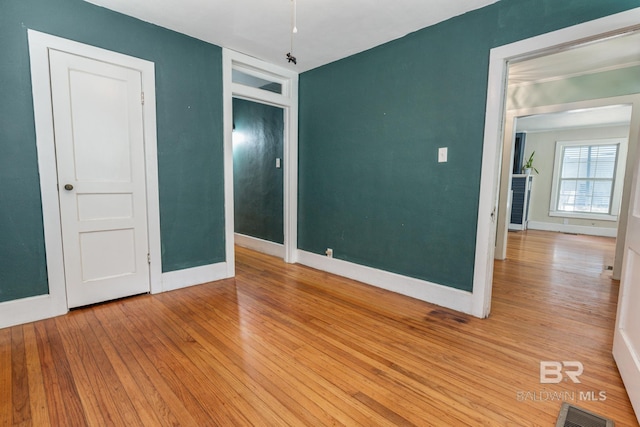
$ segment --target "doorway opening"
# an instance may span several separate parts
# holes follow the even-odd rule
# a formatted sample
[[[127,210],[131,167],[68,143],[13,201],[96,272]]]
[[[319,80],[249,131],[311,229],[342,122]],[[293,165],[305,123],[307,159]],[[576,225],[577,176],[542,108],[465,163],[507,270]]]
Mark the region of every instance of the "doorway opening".
[[[296,263],[297,251],[297,169],[298,75],[294,72],[224,48],[223,54],[224,109],[225,133],[224,161],[225,167],[225,232],[228,275],[235,275],[235,243],[283,258],[285,262]]]
[[[569,61],[569,65],[583,65],[582,73],[571,77],[584,82],[582,86],[563,91],[558,89],[558,75],[568,77],[571,72],[561,73],[551,64],[546,64],[546,69],[559,74],[531,79],[531,69],[525,71],[526,90],[521,89],[510,99],[519,102],[523,100],[531,103],[510,105],[507,83],[511,66],[544,57],[551,58],[556,54],[580,52],[580,48],[625,37],[637,32],[640,11],[632,10],[492,49],[490,58],[488,91],[482,164],[476,245],[476,260],[474,272],[473,313],[480,317],[488,317],[491,307],[491,293],[495,255],[499,254],[497,229],[504,226],[505,220],[498,221],[499,216],[505,217],[506,197],[498,197],[505,174],[500,171],[506,169],[508,179],[511,152],[509,143],[508,157],[503,149],[503,141],[511,141],[515,116],[507,117],[508,110],[521,110],[525,108],[540,108],[551,105],[570,104],[592,99],[622,96],[626,93],[638,93],[634,90],[606,94],[598,84],[590,86],[584,83],[602,72],[618,73],[625,72],[619,65],[630,65],[626,72],[637,73],[638,60],[620,60],[616,63],[620,69],[609,69],[595,66],[591,61]],[[602,92],[598,95],[584,97],[584,88],[596,90],[596,86]],[[627,100],[615,102],[634,104],[634,117],[637,110],[636,99],[627,94]],[[635,164],[627,168],[627,177],[634,172]],[[529,90],[547,88],[532,94]],[[637,47],[632,50],[632,55],[638,55]],[[613,54],[625,53],[612,49]],[[571,110],[585,107],[571,106]],[[557,96],[566,96],[563,101]],[[629,153],[632,160],[635,153]],[[626,208],[622,206],[623,213]]]
[[[626,154],[630,131],[633,97],[637,90],[634,82],[639,71],[640,47],[640,32],[629,32],[620,35],[582,42],[563,50],[525,59],[515,59],[509,62],[506,80],[504,109],[505,113],[496,238],[495,259],[505,259],[508,229],[527,230],[529,222],[536,229],[600,235],[617,236],[621,243],[617,248],[614,276],[619,279],[629,194],[620,190],[629,182],[635,156],[635,141],[631,141],[628,160]],[[596,147],[604,147],[598,141],[611,141],[609,182],[599,170],[598,176],[585,176],[586,170],[576,170],[575,180],[568,180],[568,166],[559,161],[562,155],[583,146],[589,153]],[[520,174],[524,171],[513,171],[518,163],[530,158],[535,153],[535,166],[528,177]],[[593,210],[591,204],[594,185],[598,186],[598,207]],[[584,166],[590,166],[597,158],[584,159]],[[566,205],[570,200],[581,203],[580,207]],[[524,178],[527,186],[520,185]],[[564,166],[562,176],[557,175]],[[571,144],[574,148],[566,151]]]
[[[284,259],[284,187],[283,179],[284,117],[284,108],[245,99],[233,97],[233,138],[234,210],[234,228],[236,245],[250,248]]]
[[[638,229],[638,188],[635,178],[638,169],[637,150],[640,128],[640,98],[637,81],[640,64],[640,50],[637,21],[640,11],[634,10],[557,32],[493,50],[491,54],[489,93],[494,89],[500,94],[499,99],[488,98],[481,189],[481,204],[488,204],[492,208],[487,240],[483,242],[479,228],[478,244],[488,244],[487,268],[477,274],[490,273],[478,281],[476,303],[482,301],[482,316],[489,316],[493,279],[493,256],[499,257],[506,249],[506,231],[502,238],[495,232],[504,229],[508,210],[505,188],[509,188],[509,177],[513,160],[511,151],[517,118],[534,113],[518,114],[511,111],[525,108],[538,109],[567,102],[570,112],[585,109],[584,102],[609,98],[610,103],[601,105],[631,105],[631,124],[628,129],[629,153],[626,164],[616,243],[616,263],[622,264],[619,287],[607,280],[613,286],[604,286],[613,294],[618,295],[615,321],[613,355],[625,384],[636,384],[640,375],[640,371],[632,356],[638,347],[637,318],[633,314],[631,294],[638,292],[638,269],[633,268],[635,254],[639,253],[637,234],[633,231]],[[548,54],[549,58],[566,52],[578,52],[591,46],[604,46],[610,42],[626,40],[636,40],[625,50],[610,49],[603,53],[604,58],[613,53],[615,61],[606,67],[581,68],[573,75],[560,73],[550,79],[530,80],[526,91],[528,96],[514,98],[508,84],[511,65],[533,58],[548,59],[539,53],[556,51]],[[541,299],[541,305],[559,298],[591,308],[588,301],[580,300],[573,291],[559,292],[552,290],[547,299]],[[540,286],[550,288],[567,280],[550,276],[547,281],[539,276],[554,271],[542,264],[536,271],[528,272],[541,279]],[[634,388],[626,386],[633,407],[639,408],[640,396]],[[577,207],[578,189],[575,185],[572,195],[567,192],[567,206]],[[583,83],[566,90],[559,90],[560,83],[569,78]],[[562,199],[551,197],[549,212],[563,210],[558,207]],[[555,164],[563,165],[566,159],[561,150],[556,149]],[[572,264],[562,263],[558,276],[565,275]],[[568,61],[583,67],[598,55],[583,61]],[[508,279],[509,286],[517,286],[518,277]],[[483,221],[482,206],[479,211],[479,227]],[[562,255],[553,251],[551,259],[555,260]],[[532,103],[524,106],[516,103],[523,100]],[[496,227],[495,218],[496,209],[500,219]],[[541,89],[546,85],[548,90],[534,91],[529,89]],[[572,275],[568,280],[576,282],[576,275]],[[496,272],[501,267],[501,263],[495,263]],[[596,210],[603,208],[602,204],[596,204]],[[619,78],[611,79],[611,74],[617,74]],[[602,262],[596,268],[602,271],[603,267]],[[557,72],[552,65],[548,69]],[[631,60],[626,59],[627,54],[631,55]],[[558,95],[567,98],[558,100]],[[609,80],[617,83],[608,85]],[[492,195],[487,199],[482,196]]]
[[[632,105],[623,103],[636,96],[628,96],[584,101],[567,104],[512,110],[507,113],[501,182],[495,258],[502,261],[506,256],[506,244],[509,233],[530,229],[621,238],[623,244],[629,191],[623,191],[630,178],[625,179],[625,172],[632,169],[637,142],[630,140]],[[524,159],[534,155],[533,168],[525,174],[517,154],[523,154]],[[622,255],[618,253],[614,277],[619,279]]]

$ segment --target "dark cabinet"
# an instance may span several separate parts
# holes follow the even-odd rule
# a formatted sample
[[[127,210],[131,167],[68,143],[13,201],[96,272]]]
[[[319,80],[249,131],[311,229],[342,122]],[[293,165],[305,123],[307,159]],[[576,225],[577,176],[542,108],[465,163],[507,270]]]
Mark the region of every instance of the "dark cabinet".
[[[533,180],[533,176],[529,174],[514,174],[512,177],[512,189],[511,212],[509,228],[511,230],[526,230],[529,217],[528,213],[531,195],[531,191]]]

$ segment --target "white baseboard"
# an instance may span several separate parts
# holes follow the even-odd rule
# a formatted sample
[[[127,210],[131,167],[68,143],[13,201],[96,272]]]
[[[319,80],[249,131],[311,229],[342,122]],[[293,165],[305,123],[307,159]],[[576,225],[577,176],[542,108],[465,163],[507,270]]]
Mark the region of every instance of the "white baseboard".
[[[297,262],[307,266],[352,279],[374,286],[454,310],[473,315],[473,308],[472,293],[430,282],[405,276],[398,274],[361,265],[304,251],[298,250],[297,255]]]
[[[0,329],[21,324],[37,321],[65,314],[67,312],[66,301],[62,304],[56,301],[49,295],[42,295],[4,302],[0,304]]]
[[[4,302],[0,303],[0,329],[17,325],[41,320],[65,314],[68,312],[66,300],[46,295],[42,295]],[[228,273],[226,262],[175,271],[162,274],[162,291],[170,291],[190,286],[223,279],[230,277]]]
[[[191,286],[219,280],[229,278],[226,261],[220,263],[167,272],[162,274],[162,288],[163,292],[179,289]]]
[[[284,245],[249,236],[237,233],[234,234],[235,239],[235,243],[239,246],[247,248],[263,253],[281,258],[284,258],[285,254],[285,250]]]
[[[529,229],[577,234],[581,234],[608,237],[617,237],[617,228],[596,227],[573,225],[569,224],[551,223],[536,221],[528,221],[528,227]]]

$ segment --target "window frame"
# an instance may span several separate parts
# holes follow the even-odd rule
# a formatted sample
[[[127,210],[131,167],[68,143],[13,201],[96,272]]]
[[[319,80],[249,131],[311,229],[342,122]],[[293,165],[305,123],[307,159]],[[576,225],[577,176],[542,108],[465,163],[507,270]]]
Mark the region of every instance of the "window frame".
[[[609,221],[617,221],[619,217],[621,202],[627,152],[628,138],[608,138],[606,139],[583,140],[567,141],[556,141],[554,164],[551,185],[552,185],[550,202],[549,215],[553,217],[574,218]],[[613,183],[612,195],[609,214],[588,212],[590,213],[561,211],[557,209],[558,197],[560,182],[564,147],[587,146],[601,146],[603,145],[618,145],[616,162]]]

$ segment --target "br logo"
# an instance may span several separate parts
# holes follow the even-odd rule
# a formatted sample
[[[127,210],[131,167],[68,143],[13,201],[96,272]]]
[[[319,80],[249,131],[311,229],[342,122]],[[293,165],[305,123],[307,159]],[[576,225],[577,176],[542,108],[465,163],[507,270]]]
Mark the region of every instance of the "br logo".
[[[540,361],[540,383],[545,384],[556,384],[562,382],[565,376],[575,383],[580,383],[579,376],[583,373],[584,369],[583,364],[578,361]]]

